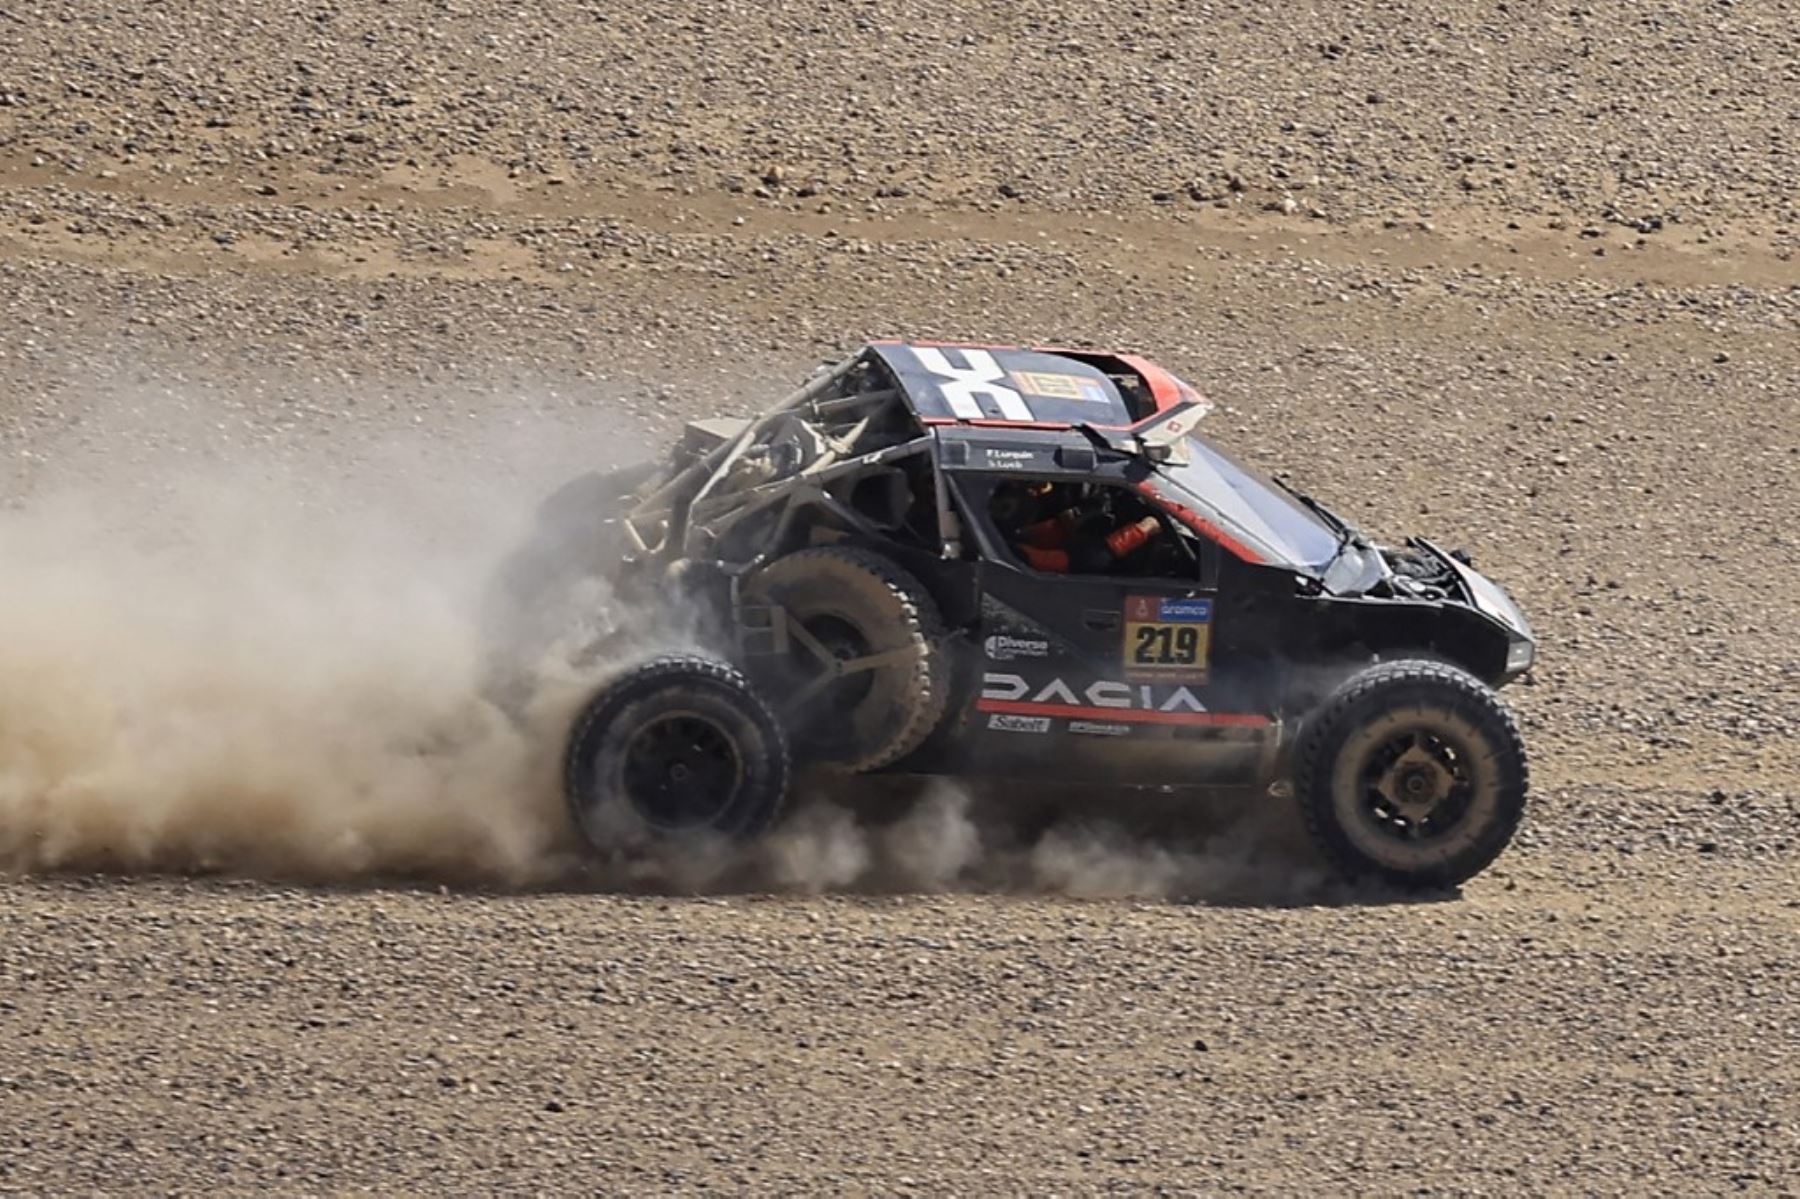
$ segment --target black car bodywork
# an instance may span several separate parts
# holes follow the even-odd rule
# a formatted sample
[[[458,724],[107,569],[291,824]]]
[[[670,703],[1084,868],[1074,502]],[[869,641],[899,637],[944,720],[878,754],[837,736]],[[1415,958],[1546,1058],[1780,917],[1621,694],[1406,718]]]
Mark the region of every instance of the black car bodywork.
[[[1346,828],[1360,820],[1379,831],[1343,855],[1409,877],[1461,877],[1499,852],[1522,808],[1526,775],[1516,728],[1491,694],[1529,670],[1537,647],[1527,619],[1501,586],[1429,540],[1380,546],[1318,502],[1251,469],[1195,430],[1210,405],[1191,387],[1146,359],[1115,353],[888,341],[866,345],[754,420],[696,421],[663,461],[576,482],[544,505],[539,541],[518,562],[576,567],[607,578],[617,619],[589,656],[611,661],[627,646],[684,645],[734,669],[787,720],[797,755],[861,773],[952,774],[1171,788],[1286,789],[1310,777],[1319,821]],[[1442,869],[1382,865],[1389,832],[1417,856],[1455,812],[1479,812],[1494,828]],[[579,813],[594,798],[593,720],[573,740],[569,794]],[[659,795],[703,765],[687,747],[648,766]],[[1374,721],[1402,701],[1438,711],[1437,722],[1380,733]],[[807,732],[848,724],[861,744],[835,750]],[[1330,700],[1330,718],[1309,752],[1300,734]],[[1331,778],[1341,741],[1363,757]],[[730,775],[729,752],[705,769]],[[872,686],[891,709],[868,710]],[[573,514],[574,539],[552,527]]]
[[[1348,665],[1406,653],[1443,658],[1498,689],[1530,667],[1536,646],[1525,616],[1500,586],[1428,540],[1381,548],[1325,510],[1243,464],[1192,428],[1208,406],[1193,389],[1143,359],[1096,353],[881,342],[865,347],[758,422],[697,425],[631,514],[628,565],[652,591],[663,586],[661,567],[680,562],[690,604],[730,616],[731,656],[753,668],[757,655],[787,651],[779,625],[738,597],[733,582],[771,560],[821,540],[864,544],[907,568],[931,591],[958,643],[957,689],[937,736],[887,769],[929,773],[973,771],[1132,779],[1147,784],[1256,784],[1276,775],[1284,731]],[[1009,544],[992,515],[996,490],[1022,482],[1103,489],[1153,512],[1189,553],[1100,573],[1035,571]]]

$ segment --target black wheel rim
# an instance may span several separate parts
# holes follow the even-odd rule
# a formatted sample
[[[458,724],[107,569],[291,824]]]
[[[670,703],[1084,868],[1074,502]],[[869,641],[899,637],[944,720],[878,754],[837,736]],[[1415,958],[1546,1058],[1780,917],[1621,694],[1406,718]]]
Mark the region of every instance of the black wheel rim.
[[[733,739],[718,723],[695,712],[667,713],[647,723],[633,735],[623,755],[622,782],[626,798],[644,819],[664,829],[696,828],[712,824],[729,809],[742,779],[742,762]]]
[[[1436,730],[1421,727],[1398,732],[1379,743],[1369,752],[1358,773],[1359,799],[1373,827],[1389,838],[1404,843],[1426,842],[1454,828],[1469,810],[1476,795],[1468,749]]]

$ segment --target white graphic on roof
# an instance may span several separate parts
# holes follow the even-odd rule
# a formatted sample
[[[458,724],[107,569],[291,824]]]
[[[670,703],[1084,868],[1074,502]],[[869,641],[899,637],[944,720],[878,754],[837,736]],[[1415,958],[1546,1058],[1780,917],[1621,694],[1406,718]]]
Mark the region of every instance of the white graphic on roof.
[[[956,352],[967,364],[964,368],[952,365],[945,353],[937,348],[917,348],[913,351],[923,366],[937,378],[938,386],[953,414],[962,419],[974,420],[983,418],[979,397],[986,396],[996,405],[1002,420],[1032,421],[1032,413],[1018,392],[999,383],[1007,374],[987,350],[963,349]]]

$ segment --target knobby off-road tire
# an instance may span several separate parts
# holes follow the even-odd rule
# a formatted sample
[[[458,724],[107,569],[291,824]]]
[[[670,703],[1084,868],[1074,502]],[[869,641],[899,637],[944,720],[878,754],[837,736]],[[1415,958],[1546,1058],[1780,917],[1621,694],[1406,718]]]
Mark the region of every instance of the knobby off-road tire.
[[[616,523],[630,494],[656,471],[656,463],[644,463],[612,470],[587,473],[564,484],[540,504],[530,535],[500,562],[482,597],[479,619],[484,692],[503,706],[517,706],[529,688],[532,675],[552,646],[594,613],[585,612],[584,583],[603,583],[626,548],[623,532]]]
[[[783,666],[786,703],[781,709],[797,753],[810,765],[861,773],[892,764],[920,746],[943,718],[951,693],[951,666],[943,646],[945,630],[938,606],[920,582],[885,556],[855,547],[831,546],[799,551],[776,560],[749,580],[744,592],[751,600],[781,605],[790,621],[790,652]],[[801,702],[795,702],[823,669],[816,648],[794,632],[793,623],[839,660],[851,664],[881,654],[883,664],[845,674]]]
[[[1488,867],[1509,844],[1525,813],[1529,769],[1522,739],[1510,711],[1491,689],[1458,668],[1434,661],[1403,660],[1369,666],[1343,683],[1310,718],[1297,752],[1295,790],[1306,829],[1329,862],[1351,880],[1376,880],[1408,891],[1456,888]]]
[[[565,797],[573,820],[587,843],[600,852],[626,851],[688,837],[747,839],[763,832],[779,815],[788,789],[789,753],[780,722],[739,671],[724,663],[699,655],[674,654],[655,657],[616,676],[589,701],[573,722],[564,762]]]

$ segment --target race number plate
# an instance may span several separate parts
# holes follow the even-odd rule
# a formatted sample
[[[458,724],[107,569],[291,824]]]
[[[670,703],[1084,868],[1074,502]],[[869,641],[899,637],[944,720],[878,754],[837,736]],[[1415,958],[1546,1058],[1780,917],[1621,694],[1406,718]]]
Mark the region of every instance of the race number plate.
[[[1128,596],[1125,605],[1124,638],[1124,666],[1127,679],[1140,680],[1175,681],[1186,683],[1204,682],[1207,676],[1213,601],[1209,598],[1175,598],[1152,596]]]

